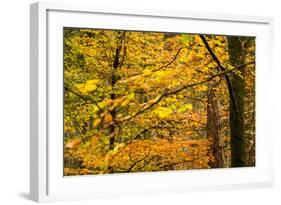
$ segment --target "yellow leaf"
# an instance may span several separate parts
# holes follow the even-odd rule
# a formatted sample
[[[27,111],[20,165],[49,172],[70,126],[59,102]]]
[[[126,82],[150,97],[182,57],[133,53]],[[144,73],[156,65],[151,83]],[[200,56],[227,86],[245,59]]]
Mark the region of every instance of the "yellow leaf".
[[[86,92],[90,92],[96,89],[98,87],[96,85],[92,84],[86,84],[84,88]]]
[[[97,83],[100,81],[97,79],[93,79],[95,80],[88,80],[86,83],[82,84],[77,84],[76,87],[79,91],[85,94],[86,94],[97,89]]]
[[[130,100],[134,100],[135,98],[135,93],[134,92],[130,93],[128,96],[127,94],[127,99]]]
[[[153,111],[153,112],[161,118],[166,118],[172,114],[173,112],[170,108],[162,107],[158,107],[157,109]]]
[[[98,79],[94,79],[93,80],[89,80],[88,79],[87,84],[96,84],[100,81]]]
[[[101,119],[100,118],[96,118],[93,123],[93,127],[95,128],[101,123]]]
[[[152,71],[148,69],[145,69],[143,72],[144,75],[147,76],[151,75],[152,73]]]
[[[121,105],[123,107],[127,105],[130,101],[131,100],[127,99],[123,101]]]

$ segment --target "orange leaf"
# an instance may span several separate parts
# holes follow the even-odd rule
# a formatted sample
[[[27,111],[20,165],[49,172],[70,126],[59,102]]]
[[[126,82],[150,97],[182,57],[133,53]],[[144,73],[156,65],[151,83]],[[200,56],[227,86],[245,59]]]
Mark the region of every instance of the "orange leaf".
[[[104,117],[104,122],[108,123],[112,122],[113,118],[111,114],[109,113],[107,113]]]
[[[75,139],[71,141],[66,144],[65,147],[66,148],[72,149],[78,147],[80,145],[81,141],[81,139]]]

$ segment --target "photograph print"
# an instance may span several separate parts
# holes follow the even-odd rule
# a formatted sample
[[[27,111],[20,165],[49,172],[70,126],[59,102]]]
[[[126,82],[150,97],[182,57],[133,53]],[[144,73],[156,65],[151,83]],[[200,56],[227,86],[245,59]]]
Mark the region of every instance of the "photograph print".
[[[235,36],[145,31],[135,31],[64,27],[63,36],[64,44],[63,49],[64,97],[64,129],[63,133],[64,149],[64,176],[110,174],[146,172],[247,167],[255,167],[255,37],[247,36]]]

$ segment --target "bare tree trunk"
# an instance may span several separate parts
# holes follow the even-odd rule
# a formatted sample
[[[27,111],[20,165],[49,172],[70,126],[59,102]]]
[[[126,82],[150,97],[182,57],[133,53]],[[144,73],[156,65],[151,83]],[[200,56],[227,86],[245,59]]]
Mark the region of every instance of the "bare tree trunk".
[[[207,113],[207,138],[211,140],[212,144],[211,150],[214,157],[214,161],[209,165],[213,168],[221,168],[225,167],[225,166],[222,147],[223,147],[223,137],[221,134],[221,126],[219,110],[219,104],[215,94],[215,92],[212,88],[208,96]]]

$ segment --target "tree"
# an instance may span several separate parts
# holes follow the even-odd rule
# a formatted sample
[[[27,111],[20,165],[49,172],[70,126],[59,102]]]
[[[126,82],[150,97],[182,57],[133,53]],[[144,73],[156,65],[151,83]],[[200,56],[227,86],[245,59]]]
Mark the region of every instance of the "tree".
[[[231,161],[232,167],[241,167],[246,166],[246,142],[244,126],[244,108],[245,88],[245,84],[244,80],[245,74],[245,67],[240,67],[238,70],[240,74],[232,73],[231,76],[232,92],[234,93],[235,99],[230,101],[230,121],[231,143]],[[241,38],[229,36],[227,38],[228,45],[229,59],[230,64],[234,67],[238,67],[239,65],[243,65],[245,61],[245,56],[242,44]]]
[[[214,157],[214,161],[213,162],[212,161],[210,166],[213,168],[221,168],[225,167],[224,157],[223,148],[224,144],[223,139],[221,128],[221,124],[220,109],[219,103],[215,93],[215,90],[211,88],[209,94],[208,94],[207,115],[207,137],[211,140],[212,144],[211,150]]]

